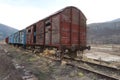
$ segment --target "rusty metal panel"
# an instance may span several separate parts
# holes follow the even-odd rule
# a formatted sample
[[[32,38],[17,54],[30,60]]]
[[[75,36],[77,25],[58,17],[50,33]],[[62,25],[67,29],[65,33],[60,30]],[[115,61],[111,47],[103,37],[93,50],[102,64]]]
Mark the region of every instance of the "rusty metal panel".
[[[26,45],[30,44],[30,37],[29,37],[31,29],[30,28],[26,28]]]
[[[82,12],[79,10],[73,7],[69,7],[71,8],[65,8],[67,9],[63,10],[62,15],[62,21],[60,29],[61,27],[61,44],[63,45],[67,45],[65,46],[70,45],[72,45],[70,46],[75,45],[86,46],[86,19]]]
[[[77,8],[72,8],[72,12],[71,15],[72,13],[71,20],[72,18],[71,27],[71,45],[79,45],[79,40],[78,42],[79,38],[79,27],[80,29],[79,20],[79,10],[75,9]]]
[[[61,17],[62,15],[61,24],[61,28],[60,26],[61,30],[61,36],[60,34],[61,38],[61,44],[64,45],[70,45],[70,28],[71,16],[71,12],[70,14],[71,10],[72,9],[68,8],[64,10],[63,10],[62,14]]]
[[[75,8],[72,8],[72,24],[74,24],[78,26],[79,26],[79,10]]]
[[[33,24],[31,27],[31,36],[30,34],[31,39],[31,43],[29,43],[33,45],[34,43],[33,39],[34,41],[34,33]]]
[[[49,30],[51,26],[47,26],[46,28],[45,26],[45,44],[48,45],[50,44],[50,38],[51,32]]]
[[[52,43],[53,45],[61,43],[60,42],[60,15],[56,15],[52,17]]]
[[[69,33],[71,32],[67,31],[62,31],[61,34],[62,38],[61,36],[61,41],[62,45],[69,45],[70,43],[70,37]]]
[[[45,45],[50,45],[51,37],[51,19],[47,19],[45,22]]]
[[[63,10],[62,13],[62,20],[60,21],[65,22],[69,22],[70,23],[71,22],[70,18],[71,16],[70,12],[71,8],[67,8]]]
[[[36,44],[39,45],[44,45],[44,22],[43,21],[39,21],[38,23],[37,21],[36,28]]]
[[[73,41],[71,41],[72,43],[70,44],[74,45],[78,45],[78,39],[79,35],[78,37],[78,32],[72,32],[72,36],[71,34],[72,38],[71,40]]]
[[[34,37],[33,32],[33,26],[29,26],[31,27],[27,27],[26,30],[26,45],[33,45],[33,35]]]
[[[86,44],[86,32],[85,34],[86,30],[85,29],[81,29],[80,32],[81,30],[80,35],[81,44],[84,45]],[[84,41],[83,42],[83,40],[84,40]]]
[[[84,14],[80,13],[80,45],[82,46],[86,46],[86,18],[82,15]]]

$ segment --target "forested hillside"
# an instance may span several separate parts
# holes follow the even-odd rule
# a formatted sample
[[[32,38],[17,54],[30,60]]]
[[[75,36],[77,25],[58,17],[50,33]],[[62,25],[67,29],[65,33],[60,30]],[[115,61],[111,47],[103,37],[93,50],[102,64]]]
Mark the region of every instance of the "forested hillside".
[[[10,35],[11,34],[15,33],[17,30],[18,32],[18,30],[8,26],[3,24],[0,24],[0,40],[1,40]]]
[[[120,44],[120,19],[118,19],[111,21],[102,23],[98,23],[88,24],[87,32],[89,33],[87,35],[88,43],[94,43],[92,44],[97,43],[98,43],[102,44],[100,43],[105,44]]]

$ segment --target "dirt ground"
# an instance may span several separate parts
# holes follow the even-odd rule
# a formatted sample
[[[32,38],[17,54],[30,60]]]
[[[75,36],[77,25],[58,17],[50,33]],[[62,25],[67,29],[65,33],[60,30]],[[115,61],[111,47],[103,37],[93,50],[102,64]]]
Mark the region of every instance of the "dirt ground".
[[[50,59],[44,57],[39,54],[39,56],[34,54],[33,52],[29,50],[25,50],[21,48],[14,47],[9,45],[4,44],[3,46],[2,44],[2,46],[6,52],[8,57],[10,58],[15,66],[15,67],[19,72],[19,73],[22,77],[23,80],[104,80],[100,78],[92,73],[87,73],[81,70],[74,67],[68,66],[64,65],[66,64],[61,64],[61,62],[59,61],[53,61]]]
[[[96,51],[108,53],[108,54],[120,56],[120,44],[117,45],[113,44],[105,45],[100,45],[96,44],[98,45],[91,45],[91,51],[95,52]]]
[[[0,44],[0,80],[22,80],[22,78],[19,72],[15,67],[12,62],[12,59],[8,57],[3,49],[2,48]]]
[[[61,62],[60,61],[53,61],[50,59],[44,57],[44,56],[41,56],[42,53],[40,53],[39,55],[34,54],[31,50],[25,50],[26,49],[18,48],[18,47],[14,47],[15,46],[7,45],[7,44],[0,43],[0,45],[6,53],[6,54],[4,54],[4,56],[2,55],[2,50],[0,55],[0,65],[2,64],[3,65],[7,66],[7,67],[4,67],[3,69],[1,68],[1,65],[0,68],[1,68],[0,70],[0,73],[1,73],[2,70],[4,70],[4,68],[7,70],[7,68],[10,69],[9,71],[11,71],[7,73],[15,72],[11,74],[19,74],[14,76],[15,79],[4,79],[4,80],[104,80],[104,79],[99,78],[99,77],[91,73],[87,73],[79,69],[75,68],[76,67],[66,66],[65,64],[61,64]],[[100,46],[97,45],[98,46],[94,45],[92,46],[92,49],[90,51],[87,51],[85,52],[84,56],[88,58],[92,58],[92,59],[98,59],[98,60],[100,59],[104,61],[113,62],[114,61],[120,62],[120,55],[119,55],[120,49],[119,49],[119,46],[117,46],[117,48],[115,48],[116,46],[114,47],[113,46],[112,47],[108,45],[100,45]],[[6,63],[6,65],[4,64],[3,58],[4,60],[8,60],[5,62]],[[1,76],[3,76],[2,74],[0,74],[0,77],[1,79],[0,80],[3,80],[1,77]],[[11,69],[10,69],[10,66],[12,66]],[[2,61],[3,61],[3,64],[2,64]],[[9,68],[8,68],[8,65],[9,65]],[[3,74],[6,74],[6,73],[3,73]],[[7,64],[6,62],[8,62]],[[22,79],[21,79],[22,76]]]
[[[115,45],[111,44],[107,45],[100,45],[96,44],[98,45],[91,45],[91,50],[89,51],[86,50],[84,54],[85,57],[96,60],[101,61],[107,62],[108,63],[113,65],[111,66],[118,67],[120,68],[120,45]]]
[[[104,61],[115,62],[120,62],[120,45],[91,45],[91,50],[86,52],[85,55],[86,56],[89,58],[98,59],[100,59]]]

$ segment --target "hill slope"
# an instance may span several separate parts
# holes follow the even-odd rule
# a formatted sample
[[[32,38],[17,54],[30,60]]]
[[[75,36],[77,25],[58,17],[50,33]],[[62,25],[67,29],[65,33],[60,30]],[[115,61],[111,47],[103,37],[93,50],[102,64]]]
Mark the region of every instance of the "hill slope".
[[[3,24],[0,24],[0,40],[1,40],[10,35],[18,31],[18,30],[8,26]]]
[[[88,34],[87,33],[88,43],[96,43],[111,44],[120,44],[120,19],[116,19],[108,22],[100,23],[98,23],[88,24],[88,30],[87,28]]]

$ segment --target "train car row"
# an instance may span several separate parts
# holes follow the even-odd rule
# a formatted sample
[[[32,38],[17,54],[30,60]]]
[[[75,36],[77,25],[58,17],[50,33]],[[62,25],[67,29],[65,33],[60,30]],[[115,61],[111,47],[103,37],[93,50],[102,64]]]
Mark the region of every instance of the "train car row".
[[[16,45],[20,45],[25,47],[29,47],[30,46],[34,48],[37,46],[43,49],[47,47],[48,48],[56,48],[62,52],[63,53],[65,53],[67,49],[67,52],[73,53],[73,55],[76,55],[77,53],[77,51],[84,51],[85,49],[89,49],[91,48],[87,46],[86,41],[86,18],[82,12],[77,8],[72,6],[68,7],[67,7],[61,10],[60,10],[54,14],[51,15],[31,25],[24,29],[13,34],[6,38],[6,42],[10,44]]]
[[[6,43],[14,45],[23,46],[25,49],[26,43],[26,30],[24,29],[22,30],[21,30],[9,36],[5,39]]]

